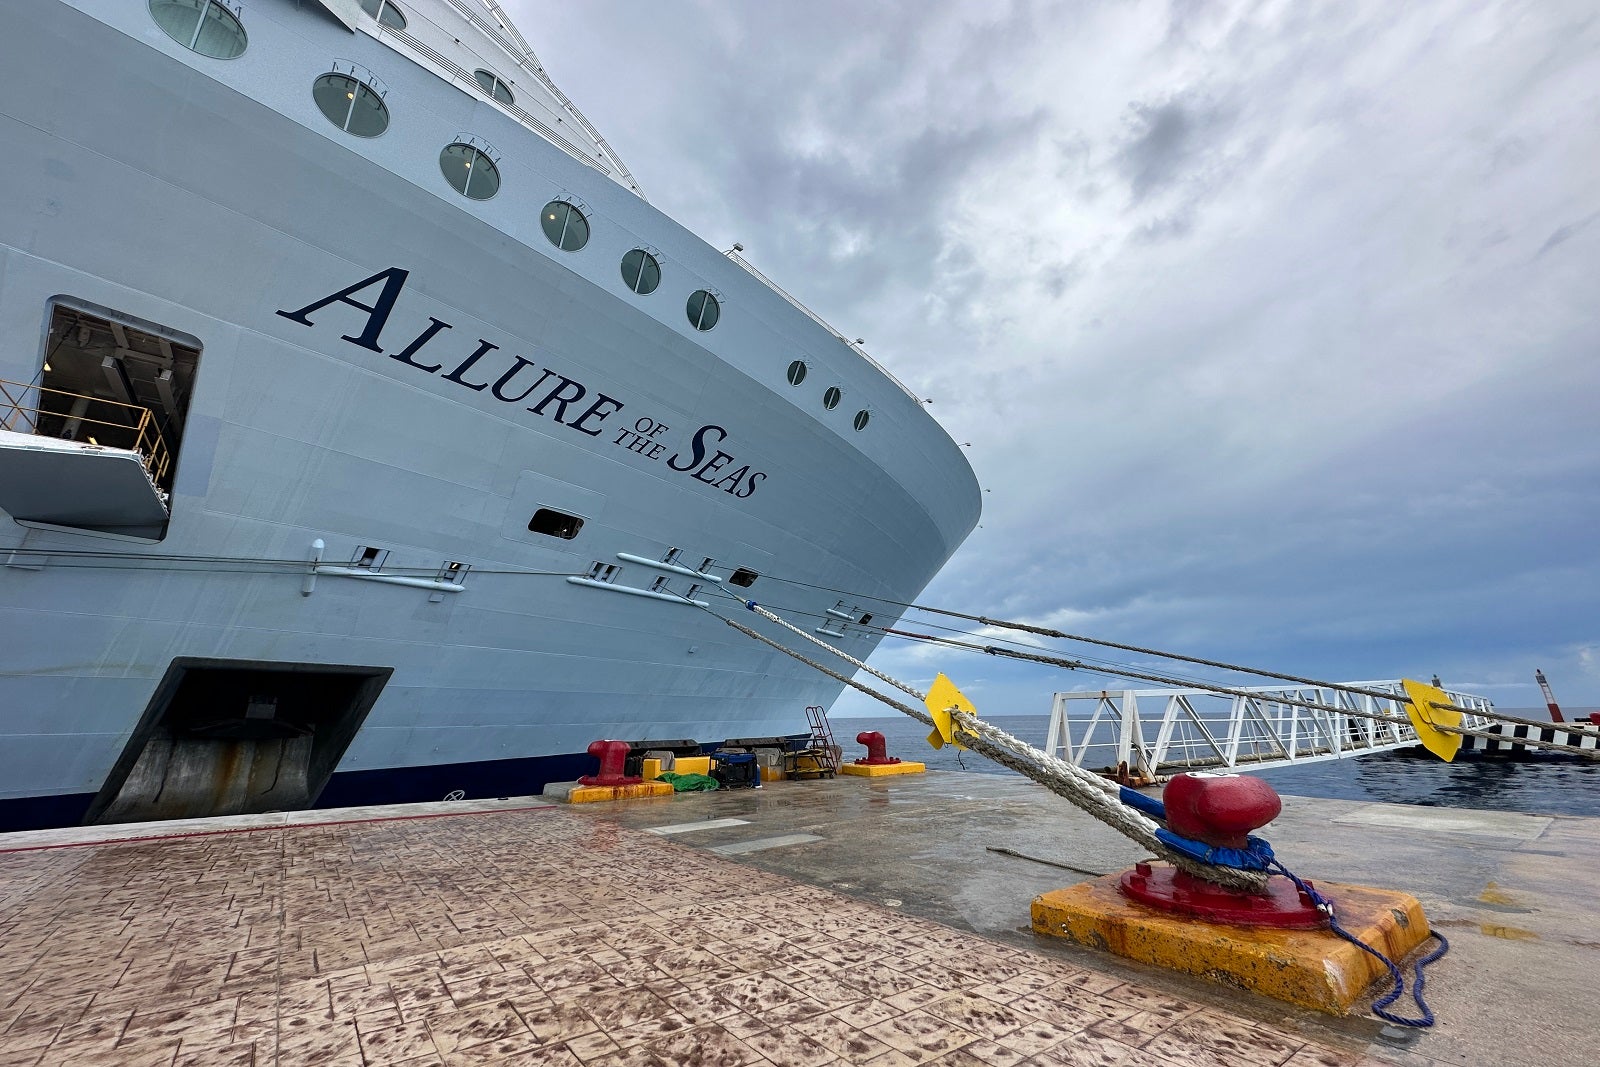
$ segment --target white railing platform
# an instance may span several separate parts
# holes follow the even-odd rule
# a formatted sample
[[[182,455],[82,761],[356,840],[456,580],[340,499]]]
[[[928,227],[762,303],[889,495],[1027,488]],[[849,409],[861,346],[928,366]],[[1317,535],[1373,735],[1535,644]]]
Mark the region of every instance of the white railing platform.
[[[1407,716],[1399,680],[1344,683],[1353,687],[1397,693],[1393,700],[1354,694],[1332,687],[1248,687],[1235,697],[1194,689],[1111,690],[1054,694],[1045,751],[1072,764],[1148,780],[1189,770],[1252,770],[1343,758],[1420,744],[1411,724],[1380,721],[1367,716]],[[1491,714],[1494,706],[1487,698],[1446,690],[1455,705]],[[1462,728],[1483,729],[1490,723],[1486,717],[1469,713],[1463,717]],[[1309,709],[1286,699],[1318,705]]]

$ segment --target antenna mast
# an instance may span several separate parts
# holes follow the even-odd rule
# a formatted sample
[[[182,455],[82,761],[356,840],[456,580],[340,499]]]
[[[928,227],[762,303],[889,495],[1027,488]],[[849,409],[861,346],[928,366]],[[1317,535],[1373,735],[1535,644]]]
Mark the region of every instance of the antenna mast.
[[[1565,721],[1561,711],[1541,670],[1536,668],[1536,680],[1541,689],[1553,722],[1561,724]]]

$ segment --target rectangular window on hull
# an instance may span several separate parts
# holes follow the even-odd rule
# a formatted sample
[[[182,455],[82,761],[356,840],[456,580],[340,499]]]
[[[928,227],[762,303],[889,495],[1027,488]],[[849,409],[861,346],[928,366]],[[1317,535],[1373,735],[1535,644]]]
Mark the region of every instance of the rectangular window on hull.
[[[166,326],[62,296],[49,304],[37,371],[0,382],[0,429],[73,443],[82,447],[23,456],[21,449],[0,462],[0,504],[14,519],[157,540],[165,536],[178,459],[201,351],[199,341]]]
[[[388,551],[368,546],[362,546],[357,549],[352,558],[352,566],[375,571],[380,570],[387,557]]]
[[[153,480],[163,491],[169,491],[200,354],[198,344],[184,344],[176,333],[131,317],[124,320],[57,303],[51,307],[41,367],[33,382],[25,383],[26,395],[7,388],[7,399],[0,399],[0,416],[7,428],[54,438],[138,451],[145,459]]]
[[[727,579],[730,585],[742,587],[750,587],[759,576],[756,572],[745,568],[739,568]]]
[[[535,513],[527,528],[532,532],[569,540],[576,538],[584,523],[583,518],[546,508],[541,508]]]

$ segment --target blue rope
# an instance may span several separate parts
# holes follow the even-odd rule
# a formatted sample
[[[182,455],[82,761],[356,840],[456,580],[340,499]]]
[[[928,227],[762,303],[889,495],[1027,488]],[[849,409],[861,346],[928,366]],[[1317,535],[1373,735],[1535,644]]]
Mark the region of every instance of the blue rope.
[[[1333,933],[1379,960],[1389,972],[1394,988],[1371,1005],[1373,1014],[1393,1024],[1415,1028],[1426,1028],[1435,1025],[1435,1018],[1424,998],[1425,979],[1424,968],[1441,958],[1449,951],[1448,940],[1436,931],[1429,932],[1440,944],[1435,950],[1415,963],[1411,995],[1420,1012],[1420,1018],[1407,1018],[1384,1010],[1406,992],[1405,982],[1397,964],[1341,926],[1336,917],[1333,902],[1319,893],[1310,885],[1292,873],[1274,858],[1271,866],[1294,883],[1326,917]]]

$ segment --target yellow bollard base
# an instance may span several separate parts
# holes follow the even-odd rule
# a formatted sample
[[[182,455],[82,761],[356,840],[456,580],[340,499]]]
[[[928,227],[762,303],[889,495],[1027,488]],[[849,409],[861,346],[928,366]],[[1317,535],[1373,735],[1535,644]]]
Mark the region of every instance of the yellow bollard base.
[[[881,777],[926,772],[926,766],[923,762],[903,761],[897,764],[871,765],[852,763],[841,764],[837,770],[841,774],[868,777]]]
[[[1165,913],[1131,901],[1118,892],[1119,873],[1043,894],[1033,900],[1031,911],[1034,933],[1055,937],[1131,959],[1198,976],[1289,1003],[1337,1015],[1347,1014],[1370,984],[1388,973],[1376,959],[1325,929],[1299,931],[1221,925]],[[1418,901],[1406,893],[1360,886],[1316,881],[1316,889],[1334,902],[1341,926],[1397,962],[1429,938],[1429,926]]]
[[[674,795],[674,790],[669,783],[657,781],[645,781],[638,784],[618,786],[588,786],[575,782],[551,783],[544,788],[543,795],[547,798],[573,804],[646,798],[667,797]]]

